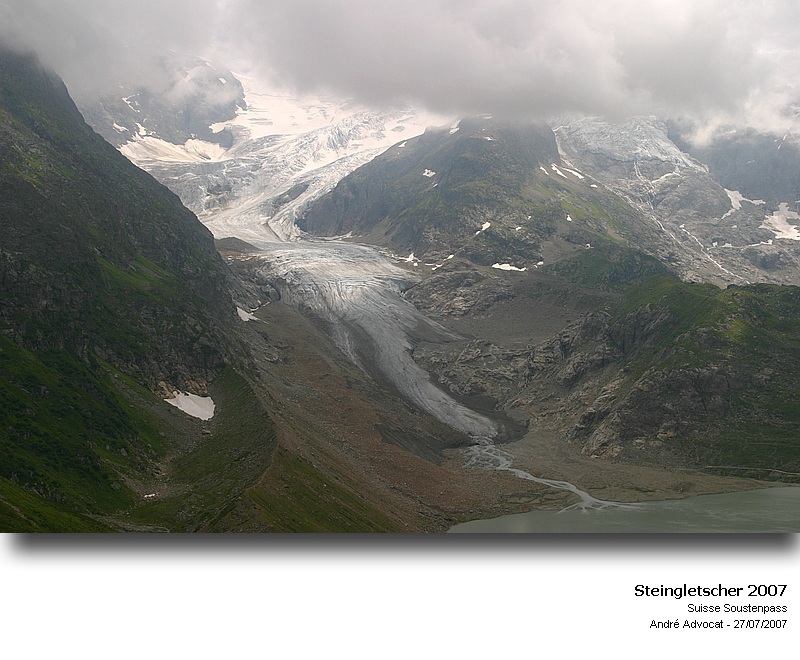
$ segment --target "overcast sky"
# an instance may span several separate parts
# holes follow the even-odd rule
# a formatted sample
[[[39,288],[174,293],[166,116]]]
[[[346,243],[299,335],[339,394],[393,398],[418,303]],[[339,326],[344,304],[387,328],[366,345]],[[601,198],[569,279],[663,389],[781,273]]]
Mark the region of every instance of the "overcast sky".
[[[783,127],[790,103],[800,100],[800,3],[796,0],[697,0],[684,2],[673,0],[124,0],[0,0],[0,38],[9,43],[30,45],[64,78],[74,95],[85,95],[117,81],[160,84],[155,59],[168,49],[208,56],[225,67],[249,64],[280,83],[308,92],[324,91],[378,105],[408,102],[450,115],[485,113],[542,119],[568,113],[623,115],[647,113]]]

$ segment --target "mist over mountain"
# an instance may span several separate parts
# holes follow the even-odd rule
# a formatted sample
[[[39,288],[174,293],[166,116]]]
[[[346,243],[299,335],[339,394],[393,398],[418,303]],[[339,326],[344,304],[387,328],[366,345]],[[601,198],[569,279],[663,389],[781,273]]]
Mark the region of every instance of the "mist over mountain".
[[[798,9],[795,2],[739,2],[734,9],[718,0],[675,6],[671,3],[618,0],[600,6],[587,0],[553,3],[523,1],[454,3],[448,0],[389,2],[377,6],[361,0],[281,2],[171,0],[168,4],[145,0],[119,5],[93,0],[26,1],[6,0],[0,4],[0,34],[6,44],[35,49],[49,66],[58,68],[78,102],[113,91],[120,83],[162,92],[171,83],[159,62],[166,51],[205,57],[235,71],[241,62],[261,78],[304,94],[328,93],[380,108],[409,105],[448,115],[463,116],[486,113],[507,117],[546,120],[563,114],[623,117],[639,114],[689,118],[706,128],[727,123],[784,132],[794,125],[792,105],[798,102]]]
[[[215,132],[210,128],[213,124],[234,118],[238,109],[244,107],[244,89],[240,81],[228,70],[216,69],[207,61],[200,59],[180,60],[175,57],[163,60],[163,78],[171,80],[163,89],[155,91],[148,85],[121,85],[112,96],[105,96],[82,108],[88,122],[96,127],[107,141],[118,147],[139,137],[160,136],[171,143],[183,144],[190,140],[197,139],[228,148],[234,143],[231,133],[224,130]]]

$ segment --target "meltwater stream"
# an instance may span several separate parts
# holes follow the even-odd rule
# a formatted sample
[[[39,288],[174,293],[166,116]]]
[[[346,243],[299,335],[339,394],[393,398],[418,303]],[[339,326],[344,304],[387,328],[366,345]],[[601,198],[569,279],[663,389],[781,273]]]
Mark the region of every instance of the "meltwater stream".
[[[623,508],[635,508],[637,505],[603,500],[594,497],[567,481],[545,479],[536,477],[523,470],[511,467],[513,460],[513,456],[492,443],[490,439],[482,438],[477,438],[476,443],[467,449],[467,459],[464,467],[469,467],[505,471],[509,472],[519,478],[528,480],[554,488],[571,492],[581,498],[578,502],[563,509],[562,511],[579,510],[585,512],[590,509]]]

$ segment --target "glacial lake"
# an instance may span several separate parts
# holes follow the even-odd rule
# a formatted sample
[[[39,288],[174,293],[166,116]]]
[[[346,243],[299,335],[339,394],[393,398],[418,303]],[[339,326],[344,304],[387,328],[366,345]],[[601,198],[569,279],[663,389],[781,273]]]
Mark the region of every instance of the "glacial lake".
[[[755,533],[800,532],[800,487],[779,487],[742,492],[696,496],[678,500],[638,503],[625,508],[612,508],[583,511],[579,510],[557,511],[534,510],[527,513],[508,515],[490,519],[472,521],[456,525],[450,529],[450,533],[718,533]]]

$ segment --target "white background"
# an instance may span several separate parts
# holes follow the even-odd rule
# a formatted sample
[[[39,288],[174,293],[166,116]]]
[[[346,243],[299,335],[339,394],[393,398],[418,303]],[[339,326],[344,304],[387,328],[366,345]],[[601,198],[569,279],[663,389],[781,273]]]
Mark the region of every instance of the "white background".
[[[447,657],[468,658],[535,658],[556,653],[567,658],[590,653],[592,658],[644,656],[648,659],[730,652],[734,658],[767,657],[789,648],[800,629],[800,538],[796,535],[754,536],[419,536],[173,537],[113,536],[5,535],[0,543],[0,653],[3,657],[158,658],[326,657],[369,658]],[[716,616],[687,614],[688,602],[789,605],[787,630],[650,630],[651,620],[709,618]],[[635,584],[678,586],[790,584],[781,599],[708,599],[636,598]]]

